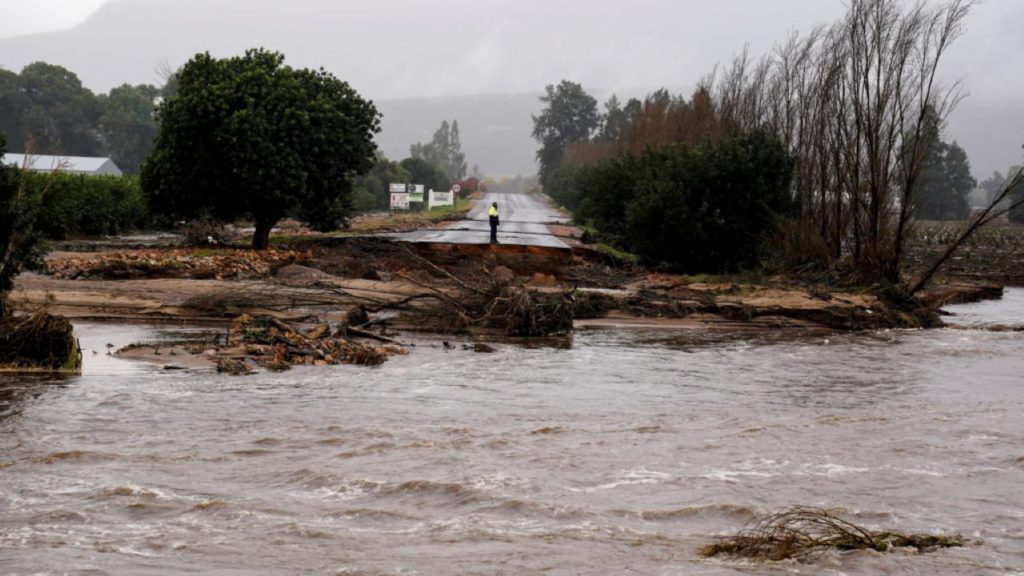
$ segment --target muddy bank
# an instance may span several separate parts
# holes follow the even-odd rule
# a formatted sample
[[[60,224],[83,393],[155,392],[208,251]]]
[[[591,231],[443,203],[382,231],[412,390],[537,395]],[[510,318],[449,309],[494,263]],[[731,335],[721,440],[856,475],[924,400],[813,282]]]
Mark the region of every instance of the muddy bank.
[[[25,274],[19,280],[11,301],[22,309],[43,306],[74,319],[210,322],[228,322],[242,314],[338,322],[354,305],[392,314],[387,321],[397,329],[450,332],[485,327],[486,322],[458,321],[465,301],[488,294],[491,300],[509,285],[538,300],[562,293],[572,304],[571,317],[579,324],[652,324],[700,326],[727,329],[762,329],[809,328],[835,330],[922,327],[938,325],[935,309],[944,304],[998,296],[1000,287],[968,284],[944,285],[925,294],[919,306],[896,306],[872,294],[789,284],[779,279],[735,281],[648,273],[561,251],[516,247],[410,246],[379,239],[334,239],[324,245],[262,255],[201,250],[143,250],[141,256],[122,250],[110,256],[116,263],[135,259],[146,262],[144,276],[121,280],[101,254],[53,253],[48,260],[49,270],[75,273]],[[209,275],[227,257],[246,277]],[[445,316],[445,307],[458,313]]]

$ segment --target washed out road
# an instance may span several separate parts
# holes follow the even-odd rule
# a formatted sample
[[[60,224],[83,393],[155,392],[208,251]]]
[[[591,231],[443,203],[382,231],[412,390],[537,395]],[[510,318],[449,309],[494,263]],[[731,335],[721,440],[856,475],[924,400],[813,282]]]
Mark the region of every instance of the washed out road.
[[[497,238],[501,244],[533,246],[568,249],[567,245],[552,234],[546,224],[569,222],[567,217],[544,204],[538,197],[529,194],[487,193],[467,215],[467,219],[455,222],[443,229],[427,229],[393,235],[392,237],[403,241],[421,243],[488,244],[490,231],[487,209],[494,202],[498,203],[500,222]]]

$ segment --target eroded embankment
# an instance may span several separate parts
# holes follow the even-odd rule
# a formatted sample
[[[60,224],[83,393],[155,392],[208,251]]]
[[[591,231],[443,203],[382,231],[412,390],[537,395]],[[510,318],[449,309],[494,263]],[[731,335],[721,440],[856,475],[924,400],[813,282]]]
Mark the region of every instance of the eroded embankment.
[[[695,278],[617,267],[579,251],[504,245],[404,244],[377,238],[333,239],[329,242],[263,254],[237,249],[218,250],[152,249],[89,254],[56,253],[48,260],[50,275],[28,274],[21,277],[11,301],[23,309],[44,307],[72,318],[123,321],[231,322],[242,315],[285,322],[296,335],[324,325],[333,334],[342,323],[356,330],[355,338],[392,340],[398,331],[471,334],[480,339],[564,334],[576,327],[657,327],[741,332],[774,330],[817,331],[928,327],[940,325],[937,307],[952,302],[998,295],[1000,288],[961,285],[936,288],[921,301],[897,305],[868,292],[839,291],[817,286],[802,286],[776,278],[749,279]],[[367,314],[363,323],[349,322],[356,308]]]

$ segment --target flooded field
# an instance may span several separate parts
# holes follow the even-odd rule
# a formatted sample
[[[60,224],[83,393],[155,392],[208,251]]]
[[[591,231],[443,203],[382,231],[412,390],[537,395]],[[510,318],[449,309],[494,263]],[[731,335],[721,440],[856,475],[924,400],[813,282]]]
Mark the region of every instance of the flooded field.
[[[309,368],[242,378],[135,363],[107,356],[108,347],[164,336],[168,329],[94,324],[78,327],[86,357],[83,377],[64,380],[0,379],[0,574],[317,574],[336,575],[557,574],[957,574],[998,575],[1024,572],[1024,333],[955,329],[782,339],[757,338],[703,343],[670,331],[586,331],[577,334],[570,349],[499,346],[495,355],[445,349],[435,340],[419,340],[413,352],[374,369],[355,367]],[[866,526],[929,533],[963,533],[970,545],[928,554],[836,553],[811,566],[786,563],[764,566],[698,558],[696,550],[715,535],[731,533],[759,514],[794,504],[844,508],[848,518]],[[955,308],[961,324],[1024,323],[1024,290],[1012,290],[1003,301]]]

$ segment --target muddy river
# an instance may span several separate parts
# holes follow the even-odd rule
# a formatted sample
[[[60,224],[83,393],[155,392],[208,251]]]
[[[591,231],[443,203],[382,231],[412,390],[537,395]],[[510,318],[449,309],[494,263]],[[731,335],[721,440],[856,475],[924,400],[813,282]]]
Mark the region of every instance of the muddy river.
[[[199,371],[173,371],[107,356],[108,347],[167,336],[168,328],[86,324],[77,327],[86,353],[84,375],[63,381],[21,378],[0,380],[0,574],[146,575],[159,574],[473,575],[522,574],[845,574],[1024,575],[1024,333],[953,329],[785,339],[749,338],[703,343],[675,332],[586,331],[576,334],[572,348],[499,346],[494,355],[444,349],[436,341],[420,340],[412,353],[377,368],[314,368],[240,378]],[[850,519],[870,527],[965,535],[970,546],[927,554],[858,552],[827,556],[814,565],[782,563],[769,566],[697,558],[696,550],[714,535],[730,533],[763,512],[797,504],[844,508]],[[1004,301],[957,307],[955,321],[970,327],[996,322],[1024,324],[1024,290],[1013,290]]]

